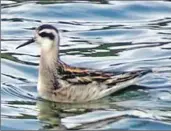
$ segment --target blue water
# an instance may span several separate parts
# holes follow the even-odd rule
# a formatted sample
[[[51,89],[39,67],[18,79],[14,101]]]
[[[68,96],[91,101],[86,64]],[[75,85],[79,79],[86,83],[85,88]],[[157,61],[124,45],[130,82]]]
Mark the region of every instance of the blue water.
[[[83,1],[60,1],[52,2],[15,0],[11,1],[6,0],[2,1],[1,28],[1,129],[5,130],[44,129],[133,129],[140,130],[144,129],[167,130],[171,129],[171,2],[167,1],[123,1]],[[37,89],[36,89],[38,74],[39,56],[39,47],[35,44],[30,45],[16,50],[15,48],[22,43],[33,36],[34,29],[45,22],[53,25],[59,29],[61,38],[60,51],[60,56],[63,61],[70,65],[100,69],[106,71],[127,71],[145,68],[154,70],[154,72],[143,77],[140,82],[125,89],[102,99],[84,104],[65,104],[55,103],[37,99]]]

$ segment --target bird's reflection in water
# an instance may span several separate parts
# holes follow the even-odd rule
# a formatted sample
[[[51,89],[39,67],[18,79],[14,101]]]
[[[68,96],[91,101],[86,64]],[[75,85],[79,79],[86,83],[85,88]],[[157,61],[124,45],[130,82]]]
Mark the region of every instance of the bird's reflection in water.
[[[65,128],[61,123],[61,119],[69,116],[73,116],[86,113],[89,112],[91,112],[95,110],[101,110],[108,109],[110,108],[109,99],[103,99],[95,101],[92,102],[72,104],[57,103],[44,100],[41,100],[37,101],[36,105],[39,111],[38,115],[38,119],[43,122],[44,126],[45,129],[49,129],[53,128],[58,129],[65,129]]]

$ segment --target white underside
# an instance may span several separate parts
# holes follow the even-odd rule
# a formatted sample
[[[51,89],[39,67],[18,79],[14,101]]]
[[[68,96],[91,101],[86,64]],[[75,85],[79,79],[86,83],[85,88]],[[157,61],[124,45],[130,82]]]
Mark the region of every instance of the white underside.
[[[42,82],[38,82],[38,90],[40,97],[41,97],[48,100],[57,102],[72,103],[77,103],[90,101],[99,99],[103,97],[107,96],[111,94],[127,87],[131,85],[135,85],[139,78],[134,78],[134,79],[126,81],[126,82],[121,83],[109,88],[104,84],[100,84],[100,85],[96,83],[86,84],[88,85],[83,85],[79,86],[71,85],[68,84],[63,81],[63,87],[59,89],[55,90],[44,90],[48,88],[47,87],[43,87],[45,86],[40,83]],[[57,94],[55,95],[54,96],[54,91]]]

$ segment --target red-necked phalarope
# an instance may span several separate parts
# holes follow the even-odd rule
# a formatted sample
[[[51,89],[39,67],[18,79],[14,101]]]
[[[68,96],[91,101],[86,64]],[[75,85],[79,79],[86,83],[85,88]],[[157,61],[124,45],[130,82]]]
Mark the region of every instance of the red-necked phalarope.
[[[150,71],[135,71],[124,73],[115,73],[98,71],[91,69],[72,67],[66,64],[59,59],[59,47],[60,39],[58,30],[52,25],[44,24],[37,28],[35,33],[35,37],[31,39],[27,42],[17,47],[18,48],[29,44],[34,42],[38,43],[41,47],[41,52],[39,69],[38,86],[38,93],[41,98],[57,102],[65,102],[69,103],[76,102],[85,102],[101,98],[117,91],[135,83],[141,76],[146,74]]]

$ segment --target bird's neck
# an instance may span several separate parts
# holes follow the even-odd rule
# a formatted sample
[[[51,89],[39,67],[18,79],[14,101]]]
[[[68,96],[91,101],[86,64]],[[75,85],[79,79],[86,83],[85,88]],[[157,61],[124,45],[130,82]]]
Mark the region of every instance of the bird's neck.
[[[42,47],[41,51],[40,62],[40,67],[43,68],[54,68],[55,65],[56,67],[56,63],[58,59],[59,55],[57,47],[53,46],[55,47],[53,47],[49,50],[43,49]]]
[[[42,48],[41,51],[40,61],[39,68],[39,72],[38,85],[38,89],[39,93],[45,92],[53,90],[54,86],[57,82],[57,75],[58,77],[57,71],[56,69],[58,64],[57,63],[59,54],[58,52],[58,48],[56,47],[54,47],[49,50],[51,51]]]

